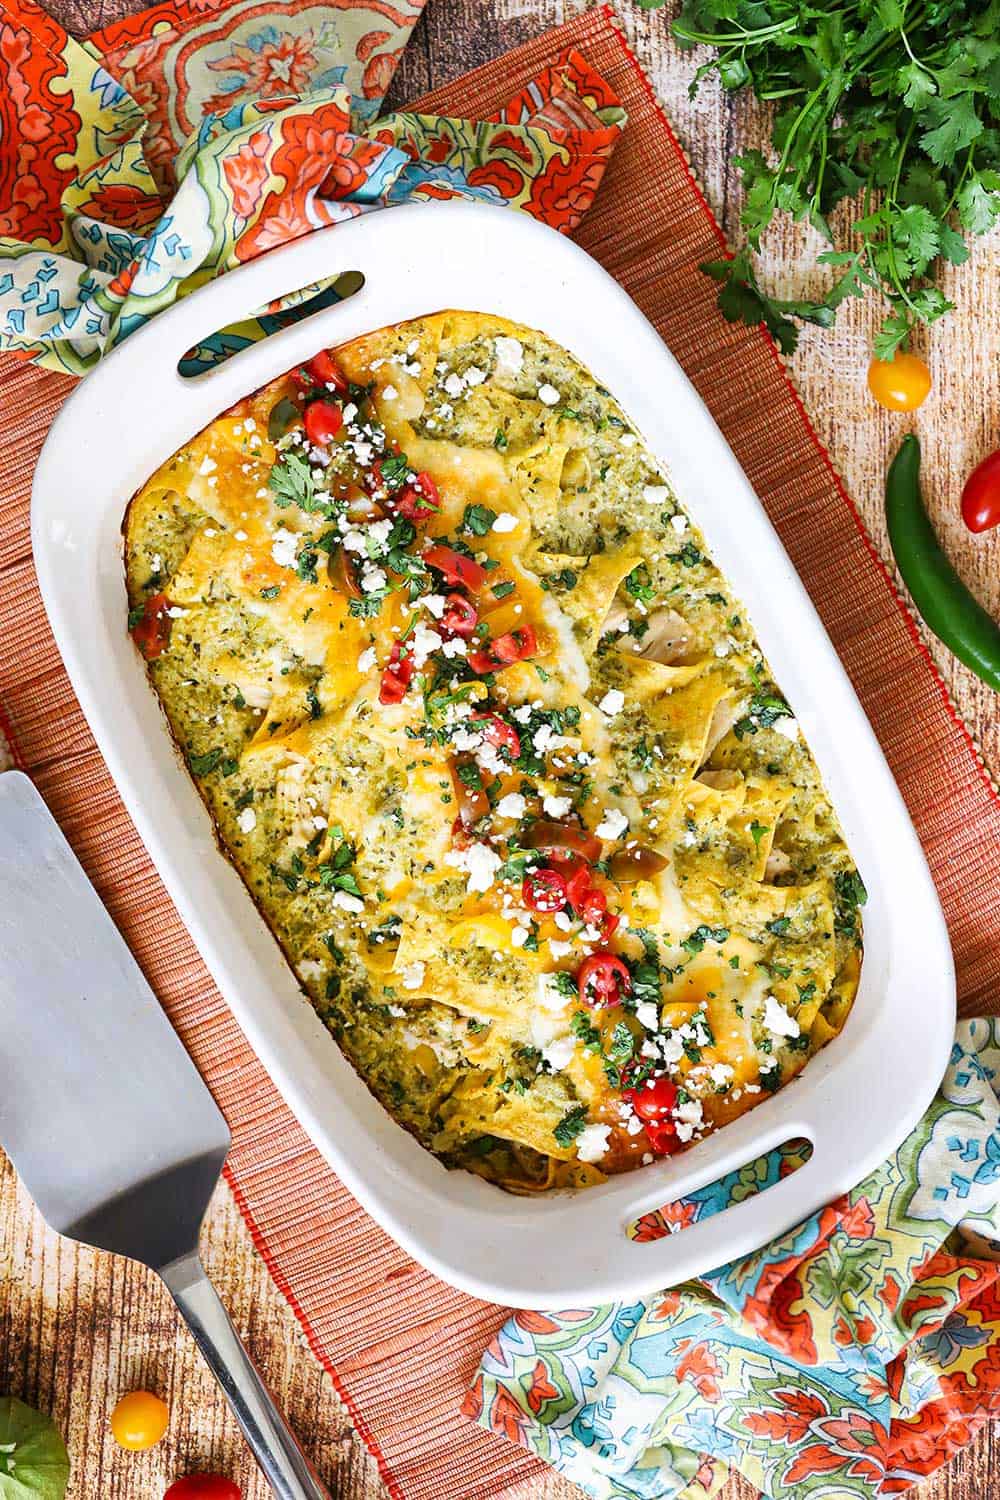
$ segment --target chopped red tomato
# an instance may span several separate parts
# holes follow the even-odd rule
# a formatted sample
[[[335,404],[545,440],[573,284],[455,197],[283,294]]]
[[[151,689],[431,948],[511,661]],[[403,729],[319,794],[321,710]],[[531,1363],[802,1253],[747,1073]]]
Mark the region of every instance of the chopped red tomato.
[[[471,721],[483,724],[483,731],[485,742],[498,750],[505,752],[511,761],[516,761],[520,755],[521,749],[520,737],[517,731],[498,714],[493,712],[473,713]]]
[[[525,876],[522,887],[522,902],[530,910],[537,913],[549,914],[560,911],[565,907],[567,899],[565,879],[555,870],[543,867],[529,873]]]
[[[553,820],[541,819],[534,823],[526,836],[525,841],[528,847],[550,853],[555,850],[570,851],[590,863],[596,862],[601,856],[601,841],[597,836],[578,826]]]
[[[422,471],[410,482],[404,485],[393,498],[393,504],[400,514],[412,522],[426,521],[430,515],[439,511],[441,507],[440,494],[434,481],[428,473]]]
[[[649,879],[666,869],[668,864],[667,859],[647,846],[635,844],[617,850],[612,854],[609,867],[612,879],[623,884]]]
[[[434,544],[424,550],[423,559],[426,564],[442,574],[447,584],[463,586],[474,594],[481,588],[487,577],[487,570],[472,558],[452,548],[438,544]]]
[[[570,854],[567,858],[574,866],[571,874],[567,880],[567,897],[574,910],[580,911],[587,896],[593,890],[590,871],[586,864],[578,860],[577,856]]]
[[[314,446],[327,446],[343,427],[343,414],[340,407],[331,402],[317,399],[306,406],[304,416],[304,424],[307,436]]]
[[[610,953],[596,953],[585,959],[578,972],[577,981],[581,1001],[590,1007],[611,1006],[619,1004],[624,996],[630,994],[632,984],[629,970],[622,959]]]
[[[141,617],[131,630],[133,639],[147,661],[155,660],[169,645],[172,621],[168,613],[170,606],[169,601],[163,593],[157,593],[146,599]]]
[[[340,547],[332,556],[328,569],[330,581],[340,593],[350,598],[362,598],[362,591],[357,580],[355,564],[349,555]]]
[[[465,595],[454,592],[447,596],[445,609],[440,620],[440,626],[446,634],[466,639],[471,638],[478,622],[478,610]]]
[[[316,354],[305,367],[316,385],[331,387],[340,395],[348,394],[349,386],[348,379],[330,352],[325,349]]]
[[[491,655],[498,664],[505,666],[528,658],[536,652],[538,644],[536,633],[530,625],[523,625],[492,640],[489,649]]]
[[[414,665],[411,657],[404,656],[398,642],[393,645],[389,662],[383,671],[379,696],[379,702],[384,705],[398,704],[404,697],[414,673]]]
[[[467,660],[474,671],[481,675],[502,670],[506,667],[532,656],[537,649],[537,637],[531,625],[525,625],[487,642],[484,647],[468,654]]]

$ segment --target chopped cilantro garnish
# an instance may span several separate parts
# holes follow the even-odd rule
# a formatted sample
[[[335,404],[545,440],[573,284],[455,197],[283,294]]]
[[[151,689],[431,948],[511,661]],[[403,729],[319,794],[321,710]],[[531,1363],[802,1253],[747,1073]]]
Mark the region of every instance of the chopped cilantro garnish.
[[[585,1105],[577,1105],[564,1115],[554,1129],[553,1134],[558,1145],[565,1147],[569,1147],[585,1127],[587,1116],[587,1109]]]
[[[460,529],[478,537],[482,537],[488,534],[497,518],[497,512],[487,506],[479,504],[470,504],[465,507]]]
[[[495,583],[492,587],[492,592],[495,599],[501,599],[506,597],[515,590],[515,583],[507,581]]]
[[[710,940],[720,944],[724,943],[730,936],[729,928],[721,927],[713,928],[705,924],[700,924],[687,938],[682,941],[681,945],[688,953],[693,955],[702,951],[706,942]]]
[[[260,598],[267,600],[272,600],[278,597],[281,591],[281,585],[273,585],[260,590]]]
[[[323,710],[314,687],[310,686],[306,692],[306,701],[310,714],[311,718],[316,719],[321,718]]]
[[[499,451],[505,450],[508,445],[508,438],[506,434],[502,429],[498,428],[493,439],[493,447]]]
[[[763,825],[755,820],[750,823],[750,832],[756,848],[758,848],[762,837],[771,830],[769,825]]]

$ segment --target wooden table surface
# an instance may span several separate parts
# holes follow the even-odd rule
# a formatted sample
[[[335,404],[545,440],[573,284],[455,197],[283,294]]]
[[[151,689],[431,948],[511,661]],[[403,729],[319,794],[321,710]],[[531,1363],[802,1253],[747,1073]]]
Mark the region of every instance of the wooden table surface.
[[[0,1387],[52,1412],[66,1434],[73,1463],[70,1500],[159,1500],[170,1479],[187,1468],[218,1466],[244,1483],[246,1500],[265,1500],[266,1494],[232,1420],[154,1278],[133,1265],[64,1244],[47,1231],[0,1153]],[[960,572],[994,614],[1000,614],[1000,533],[974,540],[962,529],[957,504],[963,476],[979,456],[1000,445],[1000,363],[997,359],[1000,291],[1000,234],[976,244],[970,262],[945,280],[958,310],[935,329],[930,354],[935,388],[917,423],[927,457],[927,494],[936,524]],[[236,1323],[334,1494],[344,1500],[372,1500],[385,1494],[376,1470],[280,1293],[270,1281],[227,1189],[215,1196],[203,1240],[206,1262]],[[867,400],[863,378],[878,311],[854,302],[842,309],[835,331],[806,330],[791,366],[802,396],[881,552],[889,559],[881,511],[881,478],[902,424]],[[685,144],[708,197],[731,239],[737,237],[740,193],[732,155],[766,140],[766,117],[750,101],[727,101],[710,84],[691,102],[686,87],[698,57],[681,54],[668,37],[673,5],[650,13],[618,0],[631,40]],[[401,104],[585,8],[584,0],[430,0],[392,87],[390,103]],[[154,1453],[137,1457],[118,1453],[107,1433],[107,1413],[119,1393],[141,1384],[169,1395],[173,1413],[170,1436]],[[1000,728],[994,695],[930,638],[931,652],[994,777],[1000,776]],[[994,1426],[913,1495],[921,1500],[989,1500],[1000,1459]],[[763,275],[782,295],[810,295],[818,279],[808,267],[810,235],[799,226],[782,225],[766,243]],[[145,5],[146,0],[42,0],[78,36]],[[553,1475],[511,1493],[518,1500],[577,1500],[582,1492]],[[726,1500],[747,1500],[757,1492],[736,1477],[726,1489]]]

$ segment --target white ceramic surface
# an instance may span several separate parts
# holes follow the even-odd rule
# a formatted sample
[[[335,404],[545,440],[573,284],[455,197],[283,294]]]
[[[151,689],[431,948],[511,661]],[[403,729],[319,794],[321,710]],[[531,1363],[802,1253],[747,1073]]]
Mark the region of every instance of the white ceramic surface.
[[[489,1301],[539,1308],[578,1306],[651,1292],[750,1251],[851,1186],[897,1145],[928,1103],[946,1065],[955,1017],[954,974],[948,939],[929,872],[895,784],[834,650],[762,507],[702,402],[659,337],[621,288],[584,252],[556,233],[506,208],[454,203],[403,206],[311,234],[207,285],[138,331],[82,382],[57,416],[36,468],[31,512],[35,559],[49,618],[76,692],[122,797],[203,957],[254,1049],[323,1155],[366,1208],[410,1253],[443,1278]],[[741,599],[818,762],[871,897],[865,910],[866,951],[859,994],[845,1030],[790,1086],[694,1149],[588,1190],[536,1199],[510,1197],[466,1172],[448,1172],[381,1109],[317,1019],[233,868],[217,850],[207,813],[173,746],[138,654],[127,636],[120,522],[131,496],[161,462],[225,407],[316,351],[386,324],[447,308],[487,311],[540,329],[573,352],[620,401],[664,466]],[[640,1245],[625,1238],[627,1223],[793,1136],[807,1136],[814,1148],[809,1164],[767,1191],[670,1238]],[[185,382],[175,369],[186,348],[284,292],[337,273],[361,269],[367,280],[361,293],[244,351],[210,374]]]

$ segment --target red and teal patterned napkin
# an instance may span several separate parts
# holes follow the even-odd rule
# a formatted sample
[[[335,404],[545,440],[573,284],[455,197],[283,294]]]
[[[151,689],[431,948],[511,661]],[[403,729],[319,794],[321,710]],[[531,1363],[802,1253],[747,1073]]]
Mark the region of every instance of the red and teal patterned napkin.
[[[415,199],[466,197],[518,208],[568,232],[588,208],[625,120],[618,99],[579,53],[570,49],[491,120],[471,121],[403,112],[377,118],[381,99],[423,1],[341,0],[336,6],[291,0],[263,7],[230,0],[170,0],[77,44],[32,0],[0,0],[0,349],[79,375],[179,295],[273,247],[361,213]],[[271,328],[277,309],[269,307],[228,338],[224,351],[212,341],[188,360],[194,370]]]

